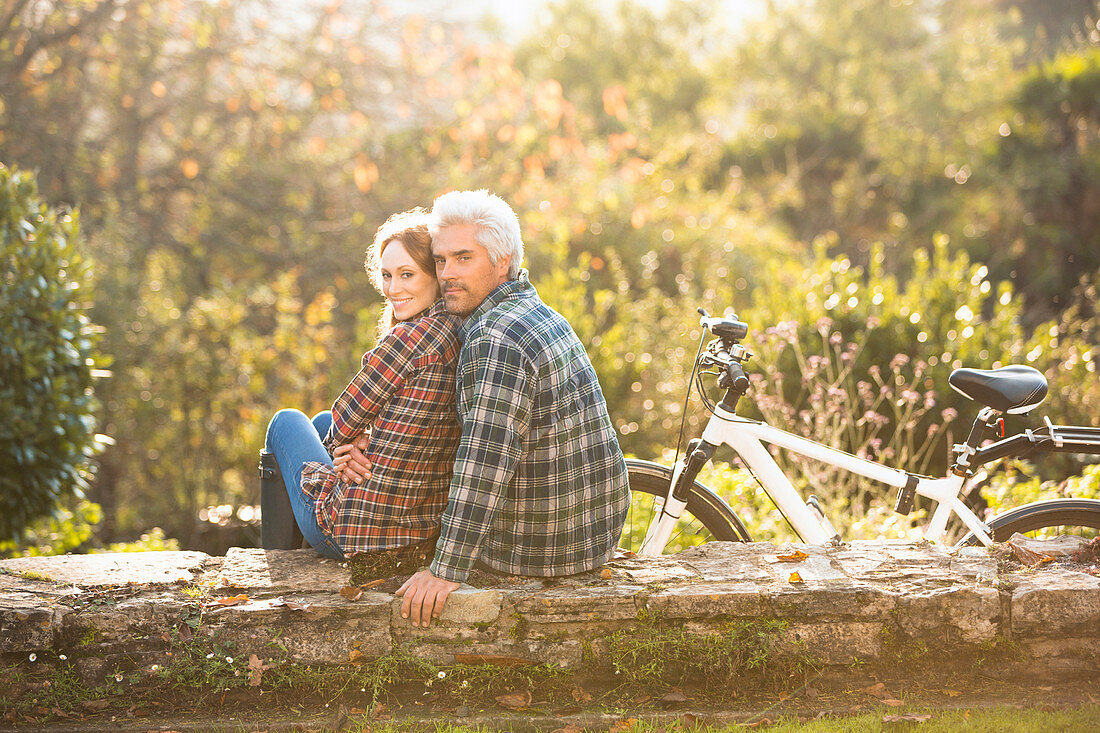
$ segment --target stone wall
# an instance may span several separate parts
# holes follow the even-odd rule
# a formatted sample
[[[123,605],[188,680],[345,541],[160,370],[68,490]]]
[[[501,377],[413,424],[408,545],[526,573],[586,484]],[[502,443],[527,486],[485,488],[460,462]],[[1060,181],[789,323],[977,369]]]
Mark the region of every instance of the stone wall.
[[[651,649],[664,653],[709,649],[751,637],[772,665],[806,664],[827,674],[843,675],[854,665],[920,671],[982,661],[984,674],[1008,676],[1032,675],[1048,681],[1100,673],[1100,579],[1087,567],[1002,568],[984,547],[951,552],[925,543],[859,542],[836,548],[794,545],[714,543],[668,557],[618,560],[596,572],[554,581],[482,575],[451,595],[441,618],[429,628],[418,628],[401,618],[395,580],[351,600],[349,569],[308,550],[280,551],[234,548],[222,559],[191,552],[114,554],[0,561],[0,653],[8,660],[68,658],[90,685],[121,666],[165,663],[167,651],[184,635],[203,634],[263,659],[275,654],[306,665],[361,662],[400,652],[440,664],[536,662],[578,670],[613,669],[624,653],[637,654],[647,638],[661,641]]]

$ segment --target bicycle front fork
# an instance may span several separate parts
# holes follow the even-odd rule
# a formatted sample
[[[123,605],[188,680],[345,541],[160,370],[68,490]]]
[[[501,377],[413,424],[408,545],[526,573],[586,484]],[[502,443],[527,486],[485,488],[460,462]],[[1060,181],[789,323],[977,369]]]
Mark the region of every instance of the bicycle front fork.
[[[674,528],[685,507],[696,477],[702,468],[713,456],[716,446],[698,438],[689,442],[688,451],[683,461],[678,462],[674,467],[670,486],[671,490],[664,500],[659,502],[660,511],[655,513],[638,554],[642,556],[654,556],[662,554]]]

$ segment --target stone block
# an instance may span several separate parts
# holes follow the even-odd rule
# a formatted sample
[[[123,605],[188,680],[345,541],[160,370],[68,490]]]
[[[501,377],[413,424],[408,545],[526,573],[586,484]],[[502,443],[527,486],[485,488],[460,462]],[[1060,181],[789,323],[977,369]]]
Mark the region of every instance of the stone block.
[[[359,601],[351,602],[339,596],[316,595],[295,599],[296,603],[308,604],[308,610],[293,609],[279,603],[281,599],[264,599],[214,610],[207,615],[204,628],[222,642],[232,642],[237,646],[238,654],[256,654],[263,659],[282,652],[290,659],[307,664],[344,663],[383,656],[393,650],[389,624],[391,595],[379,593],[366,593]]]
[[[818,664],[831,665],[849,665],[858,659],[865,660],[878,660],[882,655],[882,623],[870,621],[848,621],[823,620],[809,623],[791,623],[783,637],[785,644],[776,650],[779,655],[789,654],[802,655]]]
[[[1054,568],[1045,568],[1030,574],[1017,573],[1008,577],[1018,582],[1011,595],[1011,632],[1013,637],[1034,636],[1074,635],[1081,632],[1091,635],[1095,645],[1100,647],[1100,578],[1083,573]]]
[[[873,584],[853,581],[810,581],[800,583],[779,582],[769,588],[762,602],[762,612],[779,618],[794,619],[853,619],[880,618],[892,612],[896,605],[896,596]]]
[[[93,640],[98,643],[130,640],[147,635],[164,633],[178,624],[181,611],[188,605],[178,598],[168,594],[153,594],[107,602],[103,605],[88,605],[69,612],[66,616],[59,640],[60,644],[68,648]]]
[[[341,588],[350,584],[350,572],[344,564],[332,559],[320,557],[313,549],[289,550],[266,550],[255,548],[228,548],[216,586],[282,593],[338,592]]]
[[[514,610],[534,621],[546,623],[565,622],[617,621],[615,620],[637,619],[640,602],[638,596],[645,589],[641,586],[632,584],[607,585],[545,590],[534,595],[526,594],[509,594],[507,600]]]
[[[1100,672],[1100,641],[1095,634],[1083,636],[1069,636],[1057,638],[1034,638],[1024,640],[1020,645],[1020,658],[1015,666],[1019,677],[1033,679],[1045,683],[1061,678],[1082,676],[1094,679]]]
[[[965,586],[950,585],[938,588],[915,590],[897,594],[895,618],[898,630],[910,637],[928,638],[933,635],[949,643],[977,644],[994,641],[1002,630],[1002,606],[999,592],[993,588],[973,585]]]
[[[606,568],[610,569],[616,579],[625,579],[630,582],[640,584],[674,584],[697,578],[697,573],[679,561],[678,556],[660,556],[643,558],[639,557],[621,560],[617,560],[607,564]]]
[[[486,664],[498,666],[510,666],[526,664],[543,664],[565,668],[580,667],[585,657],[582,642],[575,640],[556,642],[525,640],[514,641],[498,640],[479,643],[455,644],[424,640],[405,646],[418,657],[439,665],[462,664]]]
[[[438,620],[446,623],[471,625],[493,623],[500,615],[504,595],[502,591],[491,589],[478,589],[463,585],[449,595]],[[398,617],[401,599],[396,599],[395,605],[398,606]]]
[[[441,615],[432,621],[428,628],[414,626],[410,619],[402,618],[401,613],[404,598],[389,595],[389,623],[396,637],[400,640],[425,637],[432,638],[452,638],[458,640],[482,640],[487,636],[493,636],[498,631],[504,592],[497,589],[479,589],[464,585],[449,595]]]
[[[752,617],[766,614],[765,591],[756,583],[721,582],[693,585],[682,585],[652,593],[645,598],[644,610],[659,618],[705,618],[719,616]]]
[[[63,610],[31,593],[19,592],[0,592],[0,653],[17,652],[33,652],[51,647],[60,625],[63,615]]]
[[[773,578],[782,582],[788,582],[792,574],[797,572],[803,582],[838,580],[849,581],[849,577],[833,559],[825,554],[823,548],[812,548],[813,552],[808,552],[808,557],[800,561],[785,561],[776,559],[780,556],[768,556],[766,568]]]
[[[0,568],[18,574],[32,574],[54,582],[74,584],[86,588],[131,584],[169,584],[190,582],[210,558],[206,553],[193,551],[163,551],[157,552],[125,553],[126,552],[39,557],[17,558],[0,561]]]
[[[746,543],[726,542],[714,542],[691,548],[679,554],[680,562],[686,567],[694,571],[702,582],[719,582],[746,581],[769,582],[774,577],[766,568],[766,556],[776,554],[776,546],[765,542]]]
[[[990,556],[988,549],[982,546],[966,546],[950,552],[949,568],[961,577],[981,582],[996,582],[999,578],[998,563],[996,559]]]

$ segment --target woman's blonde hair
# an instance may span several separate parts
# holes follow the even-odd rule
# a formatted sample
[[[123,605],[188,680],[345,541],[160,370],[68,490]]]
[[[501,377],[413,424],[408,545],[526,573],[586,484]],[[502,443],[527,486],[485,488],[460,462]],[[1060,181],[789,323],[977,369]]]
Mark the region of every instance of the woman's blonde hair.
[[[428,227],[429,216],[427,211],[419,206],[409,210],[391,215],[378,229],[367,251],[365,265],[370,280],[379,293],[383,293],[381,271],[381,256],[387,245],[394,240],[399,241],[416,265],[431,276],[435,277],[435,265],[431,247],[431,237]],[[395,323],[391,307],[387,301],[379,322],[379,337],[389,330]]]

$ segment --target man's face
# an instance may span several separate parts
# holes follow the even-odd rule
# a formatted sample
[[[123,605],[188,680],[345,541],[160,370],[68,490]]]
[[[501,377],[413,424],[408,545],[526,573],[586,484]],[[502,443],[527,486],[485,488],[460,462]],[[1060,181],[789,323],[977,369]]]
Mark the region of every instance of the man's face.
[[[450,313],[464,317],[474,311],[492,290],[507,281],[510,257],[503,257],[495,266],[490,260],[487,250],[475,240],[475,227],[468,225],[457,225],[440,229],[433,239],[432,248],[436,264],[436,275],[439,280],[446,308]]]

